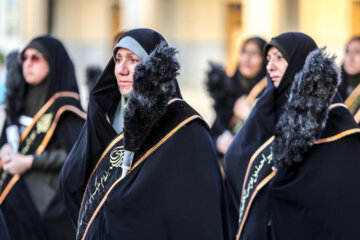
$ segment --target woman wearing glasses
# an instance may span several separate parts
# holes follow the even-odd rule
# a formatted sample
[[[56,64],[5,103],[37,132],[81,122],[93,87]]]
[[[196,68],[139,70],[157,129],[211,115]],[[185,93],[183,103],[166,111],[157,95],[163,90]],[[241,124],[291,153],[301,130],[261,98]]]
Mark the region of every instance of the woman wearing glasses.
[[[41,36],[31,41],[20,54],[19,61],[13,61],[9,69],[7,81],[6,106],[7,118],[1,135],[0,166],[0,205],[11,239],[73,239],[75,234],[58,193],[58,175],[67,155],[77,138],[84,121],[85,114],[81,108],[78,88],[72,63],[64,47],[60,41],[50,36]]]

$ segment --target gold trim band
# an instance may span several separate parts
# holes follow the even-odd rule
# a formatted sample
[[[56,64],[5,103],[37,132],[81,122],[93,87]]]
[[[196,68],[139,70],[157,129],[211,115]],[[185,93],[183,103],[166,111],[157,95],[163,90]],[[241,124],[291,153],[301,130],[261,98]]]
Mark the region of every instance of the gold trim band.
[[[183,121],[171,131],[153,147],[146,152],[134,165],[128,172],[129,173],[134,169],[148,156],[153,152],[163,143],[167,140],[178,130],[189,122],[197,118],[201,118],[197,115],[195,115],[188,118]],[[95,210],[88,223],[82,238],[82,240],[84,240],[89,229],[92,223],[100,209],[106,200],[108,196],[112,190],[122,179],[119,178],[118,180],[114,182],[105,195]]]
[[[250,199],[247,207],[245,211],[243,220],[239,228],[236,238],[236,240],[239,240],[240,236],[244,226],[244,224],[248,215],[249,211],[253,201],[257,194],[263,187],[264,186],[276,175],[276,172],[274,171],[272,171],[269,175],[260,182],[255,189]]]

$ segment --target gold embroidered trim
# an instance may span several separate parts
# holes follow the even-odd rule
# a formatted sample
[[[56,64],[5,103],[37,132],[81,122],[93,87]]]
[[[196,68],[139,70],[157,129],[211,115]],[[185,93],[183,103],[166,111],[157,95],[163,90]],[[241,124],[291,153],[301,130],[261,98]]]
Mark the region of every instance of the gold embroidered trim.
[[[265,77],[257,83],[251,90],[248,96],[247,97],[248,102],[251,103],[254,101],[263,90],[266,87],[267,83],[267,77]]]
[[[87,184],[83,195],[81,204],[80,209],[82,209],[82,207],[85,195],[88,188],[88,185],[91,179],[99,164],[100,164],[104,157],[113,146],[124,137],[124,134],[122,133],[116,137],[108,146],[104,151],[101,156],[94,168],[87,182]],[[182,99],[178,98],[173,98],[168,102],[168,106],[169,105],[176,101],[182,101]]]
[[[129,173],[134,169],[148,156],[154,151],[163,143],[167,140],[177,131],[186,124],[191,121],[197,118],[201,118],[197,114],[186,119],[177,126],[171,131],[153,147],[146,152],[134,165],[128,172]],[[118,180],[114,182],[105,195],[95,210],[88,223],[82,238],[82,240],[84,240],[88,231],[88,230],[97,214],[112,190],[121,180],[120,177]]]
[[[84,200],[85,196],[88,188],[88,186],[92,177],[96,170],[98,166],[101,162],[106,154],[110,151],[112,147],[124,137],[124,134],[122,133],[116,137],[108,146],[104,151],[101,156],[94,168],[87,182],[87,184],[83,195],[81,204],[80,208],[81,210],[84,202]],[[80,217],[80,213],[79,211],[79,215],[78,219]]]
[[[57,125],[59,120],[61,116],[65,111],[69,111],[73,112],[84,119],[86,119],[86,113],[83,112],[78,108],[74,106],[70,105],[65,105],[61,107],[57,112],[53,122],[51,126],[44,137],[44,138],[42,142],[36,150],[37,155],[38,154],[41,154],[45,149],[51,138],[52,137]]]
[[[359,109],[354,116],[355,121],[359,124],[360,120],[360,109]]]
[[[22,143],[29,133],[30,131],[39,119],[48,109],[52,104],[58,97],[72,97],[78,100],[80,99],[80,98],[79,94],[74,92],[65,91],[63,92],[58,92],[54,94],[34,116],[32,124],[27,127],[24,131],[20,138],[20,143]]]
[[[347,98],[345,101],[345,105],[348,107],[350,107],[353,102],[360,94],[360,84],[357,85],[357,86],[351,93]]]
[[[274,171],[272,172],[258,184],[253,193],[250,199],[247,207],[245,211],[243,220],[240,226],[237,234],[236,239],[239,240],[240,236],[244,226],[244,224],[248,215],[249,211],[253,201],[260,189],[262,189],[276,174],[276,172]]]
[[[334,103],[336,104],[331,104],[329,108],[329,110],[330,110],[336,107],[340,107],[349,108],[343,103]]]
[[[54,121],[49,131],[48,131],[39,147],[37,148],[36,153],[39,154],[43,152],[51,138],[52,135],[55,129],[59,119],[63,112],[67,110],[71,111],[83,118],[85,117],[86,119],[86,114],[80,110],[78,108],[71,105],[66,105],[62,107],[61,107],[57,113]],[[15,184],[20,178],[20,174],[15,174],[11,179],[0,196],[0,206],[12,188]],[[59,92],[59,94],[54,100],[58,97],[61,96],[68,96],[76,98],[74,95],[77,93],[69,92]],[[33,122],[30,126],[25,129],[25,130],[32,126],[36,123],[35,118],[37,114],[36,114]],[[42,114],[38,116],[38,120],[41,117],[44,112],[42,112]],[[52,103],[45,109],[45,111],[49,108]],[[23,134],[24,138],[27,136]],[[2,165],[2,160],[1,163],[0,168]],[[61,94],[64,93],[66,94]]]
[[[342,132],[333,136],[317,140],[314,144],[328,143],[329,142],[335,141],[352,134],[356,133],[360,133],[360,128],[354,128]]]
[[[246,173],[243,184],[242,191],[243,192],[245,188],[247,177],[248,179],[248,175],[253,162],[259,154],[265,148],[272,142],[274,141],[275,137],[276,136],[272,136],[261,146],[257,149],[257,150],[252,156],[249,161]]]
[[[169,99],[168,105],[169,105],[176,101],[182,101],[182,99],[178,98],[174,98],[170,100]]]

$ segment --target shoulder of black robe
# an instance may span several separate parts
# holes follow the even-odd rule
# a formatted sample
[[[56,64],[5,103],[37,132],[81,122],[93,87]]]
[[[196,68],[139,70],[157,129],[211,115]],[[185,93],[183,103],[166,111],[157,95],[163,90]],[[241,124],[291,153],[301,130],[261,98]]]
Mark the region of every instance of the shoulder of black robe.
[[[194,230],[194,234],[214,234],[215,240],[227,235],[226,226],[222,226],[222,221],[226,222],[224,211],[220,211],[223,201],[221,195],[214,196],[221,193],[221,181],[215,156],[208,130],[203,121],[194,120],[181,128],[165,143],[125,178],[131,183],[129,188],[132,193],[128,198],[123,188],[124,184],[120,184],[110,194],[108,199],[95,219],[94,226],[88,231],[90,236],[97,237],[109,234],[115,237],[118,232],[123,232],[125,239],[134,239],[143,234],[145,237],[158,235],[159,239],[172,235],[190,235]],[[111,59],[91,92],[87,120],[78,140],[65,163],[60,176],[61,189],[68,209],[74,222],[77,222],[82,197],[90,175],[104,150],[117,135],[111,125],[106,119],[105,115],[120,100],[120,95],[114,74],[114,61]],[[185,193],[195,191],[192,187],[199,186],[193,182],[188,190],[181,181],[188,181],[196,175],[197,171],[201,171],[198,180],[202,181],[202,171],[210,173],[206,178],[210,177],[209,183],[212,187],[204,187],[204,191],[209,194],[210,203],[199,210],[199,215],[205,221],[199,221],[203,227],[207,226],[212,230],[207,230],[202,233],[195,229],[196,223],[188,230],[184,229],[183,221],[193,219],[190,212],[196,209],[184,209],[178,206],[196,206],[190,203],[191,194]],[[185,143],[190,143],[189,139],[194,138],[199,140],[201,151],[190,148],[180,148]],[[128,208],[129,216],[125,211],[122,215],[127,217],[119,219],[118,210],[108,212],[107,206]],[[193,203],[206,202],[206,195],[203,191],[203,197],[195,194]],[[170,98],[182,98],[175,78],[175,91]],[[168,204],[172,207],[168,208],[169,212],[162,211],[162,204]],[[112,228],[108,233],[103,231],[104,223]],[[187,180],[183,180],[185,169],[191,177]],[[175,186],[181,194],[176,191],[168,191],[171,185]],[[134,222],[138,222],[133,229],[125,227]],[[125,199],[121,202],[113,201],[114,198]],[[155,224],[152,232],[148,224]],[[161,224],[166,222],[169,217],[168,227]],[[171,214],[177,215],[179,219],[175,220]],[[213,211],[206,207],[210,206],[217,209]],[[147,204],[141,199],[145,199],[150,202]],[[129,208],[124,205],[137,205]],[[106,222],[98,219],[103,219],[105,213]],[[143,224],[142,219],[145,219],[147,224]],[[169,175],[169,179],[162,177]],[[176,177],[182,175],[181,180]],[[127,235],[129,232],[136,235]],[[115,222],[116,228],[112,227]],[[134,198],[137,200],[128,201]],[[184,197],[184,204],[181,204]],[[163,151],[167,152],[159,155]],[[183,150],[175,150],[179,148]]]
[[[358,203],[360,194],[353,190],[359,187],[356,174],[359,170],[360,165],[357,160],[360,151],[358,147],[360,138],[360,131],[351,115],[344,105],[338,92],[334,97],[338,80],[336,68],[333,60],[321,60],[315,56],[322,50],[317,50],[308,56],[310,59],[300,74],[296,76],[291,92],[288,107],[279,121],[275,134],[276,138],[273,144],[275,162],[282,158],[281,153],[285,152],[290,156],[293,152],[302,151],[302,157],[299,162],[293,161],[280,166],[273,180],[258,193],[253,203],[244,229],[240,239],[246,239],[251,236],[259,239],[355,239],[360,233],[354,212],[358,212]],[[293,142],[312,141],[319,138],[319,132],[312,130],[311,125],[320,130],[321,136],[309,149],[299,149],[290,144],[298,145]],[[293,125],[293,130],[284,127],[285,121]],[[323,113],[332,100],[332,104],[327,115]],[[290,138],[289,143],[277,139]],[[293,110],[294,105],[298,115],[294,116]],[[293,134],[297,136],[296,140],[291,140]],[[344,199],[343,195],[352,196]],[[303,108],[310,108],[310,110],[304,111]],[[321,83],[315,84],[321,79]],[[297,159],[296,155],[291,159]],[[304,106],[295,106],[299,104]]]
[[[124,239],[141,239],[150,237],[154,239],[227,239],[226,224],[227,220],[225,215],[224,200],[221,196],[223,191],[220,174],[208,130],[202,121],[196,120],[191,122],[177,132],[128,175],[123,182],[117,185],[107,198],[105,206],[100,210],[87,234],[87,239],[102,238],[116,238],[121,235]]]
[[[269,187],[271,203],[270,213],[271,225],[271,235],[279,239],[356,239],[360,233],[357,214],[360,210],[358,203],[360,199],[360,192],[353,190],[359,188],[360,184],[357,178],[357,173],[360,169],[358,158],[360,151],[360,130],[350,113],[343,103],[339,92],[333,98],[331,106],[325,116],[320,109],[323,102],[329,102],[322,95],[330,95],[335,90],[328,86],[334,85],[331,79],[337,79],[328,74],[335,68],[324,62],[319,62],[321,74],[328,75],[319,85],[319,89],[328,89],[322,93],[318,92],[316,96],[320,101],[316,104],[315,111],[311,111],[314,115],[319,114],[326,122],[322,128],[311,120],[303,126],[293,126],[296,132],[298,128],[300,133],[288,133],[294,131],[289,129],[285,134],[279,125],[277,134],[279,139],[298,135],[296,142],[300,142],[311,135],[317,136],[306,128],[310,126],[316,126],[322,130],[320,139],[313,144],[309,150],[303,149],[302,157],[299,162],[293,161],[287,161],[287,165],[279,168]],[[304,107],[297,107],[298,115],[294,121],[285,116],[291,114],[292,110],[287,110],[282,119],[295,123],[301,120],[303,114],[300,110]],[[291,144],[275,140],[274,148],[286,148],[284,152],[290,155],[287,151],[293,148]],[[310,83],[308,88],[298,92],[298,94],[307,96],[306,92],[314,91]],[[294,97],[293,102],[301,104],[301,100]],[[296,94],[296,86],[293,86],[292,93]],[[311,70],[312,73],[316,79],[316,70]],[[315,66],[317,64],[310,64],[310,68]],[[310,98],[302,100],[311,102]],[[321,70],[322,65],[326,70]],[[303,82],[307,81],[305,76]],[[290,102],[289,106],[295,104]],[[298,159],[296,156],[291,159]],[[336,75],[336,72],[331,75]]]
[[[224,168],[226,176],[225,183],[225,188],[227,192],[230,207],[237,210],[237,214],[232,214],[231,224],[233,237],[235,235],[238,227],[240,198],[242,190],[245,174],[250,158],[260,146],[273,136],[276,124],[287,102],[287,95],[293,80],[296,73],[300,71],[304,65],[306,56],[317,47],[315,43],[311,38],[304,34],[295,32],[288,32],[280,35],[267,43],[264,49],[264,59],[266,59],[267,52],[272,45],[278,48],[282,54],[289,63],[279,87],[275,88],[268,74],[266,89],[259,99],[245,122],[233,140],[224,158]]]
[[[359,157],[360,153],[360,129],[347,109],[341,105],[341,97],[339,96],[333,103],[339,103],[337,107],[332,108],[329,112],[327,123],[321,138],[325,141],[314,144],[304,156],[301,163],[295,163],[291,166],[279,169],[270,185],[271,193],[271,208],[272,234],[279,239],[356,239],[360,234],[358,217],[360,196],[359,192],[360,184],[358,180],[358,173],[360,169]]]

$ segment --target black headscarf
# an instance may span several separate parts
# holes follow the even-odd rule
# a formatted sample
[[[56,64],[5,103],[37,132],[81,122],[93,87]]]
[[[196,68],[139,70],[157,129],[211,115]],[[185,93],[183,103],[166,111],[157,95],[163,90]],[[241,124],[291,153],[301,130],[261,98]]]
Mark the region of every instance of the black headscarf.
[[[344,62],[342,65],[341,71],[342,69],[342,81],[339,87],[339,91],[344,101],[346,100],[346,99],[356,87],[359,83],[360,85],[360,73],[358,73],[354,75],[350,75],[345,71],[344,66]],[[346,45],[346,53],[348,50],[348,46],[351,42],[356,41],[360,42],[360,36],[356,36],[352,38],[351,38]]]
[[[49,35],[43,35],[45,36],[40,36],[32,40],[24,49],[21,53],[22,56],[27,48],[33,48],[39,51],[45,58],[49,65],[49,73],[44,81],[47,81],[47,89],[44,100],[45,102],[57,92],[64,91],[70,91],[79,93],[79,91],[77,83],[73,64],[62,43],[57,39]],[[8,66],[7,82],[6,103],[6,110],[10,120],[9,125],[17,122],[23,109],[27,90],[29,86],[26,82],[22,74],[21,66],[17,61],[15,53],[8,56]]]
[[[269,76],[266,89],[260,98],[242,127],[236,135],[225,156],[224,161],[224,168],[226,175],[226,185],[228,191],[230,200],[236,209],[233,213],[238,211],[243,183],[243,179],[238,176],[244,176],[250,158],[259,147],[274,134],[276,124],[287,102],[286,98],[294,78],[295,74],[301,70],[305,62],[306,56],[313,50],[317,48],[316,43],[308,36],[302,33],[292,32],[288,32],[280,35],[272,39],[264,48],[264,56],[266,56],[267,52],[271,46],[275,46],[283,55],[289,64],[278,88],[275,88]],[[237,214],[232,216],[234,225],[234,232],[237,228],[237,221],[239,216]]]
[[[266,76],[266,70],[265,61],[263,61],[260,71],[256,74],[256,76],[250,79],[245,78],[239,70],[239,68],[237,68],[230,81],[232,91],[237,91],[234,94],[236,98],[244,94],[248,94],[251,90],[260,80]],[[265,46],[266,42],[265,40],[259,37],[251,37],[253,38],[249,38],[243,43],[241,51],[243,52],[245,48],[246,45],[251,42],[254,42],[257,46],[261,54]],[[245,88],[241,85],[241,81],[247,81],[249,86]]]
[[[289,90],[296,74],[301,70],[305,62],[307,55],[313,50],[317,48],[316,43],[308,36],[302,33],[294,32],[288,32],[271,39],[270,43],[267,43],[264,49],[264,59],[266,59],[267,51],[273,46],[277,48],[285,58],[288,62],[288,66],[281,81],[279,86],[275,88],[276,110],[276,119],[278,119],[282,112],[285,104],[287,101]]]
[[[49,72],[47,78],[48,83],[48,87],[46,95],[45,100],[46,101],[57,92],[64,91],[70,91],[74,92],[79,93],[79,91],[75,75],[74,67],[72,62],[63,45],[59,40],[55,38],[50,35],[44,35],[34,39],[26,46],[22,52],[24,55],[25,50],[29,48],[33,48],[41,52],[47,61],[49,65]]]

